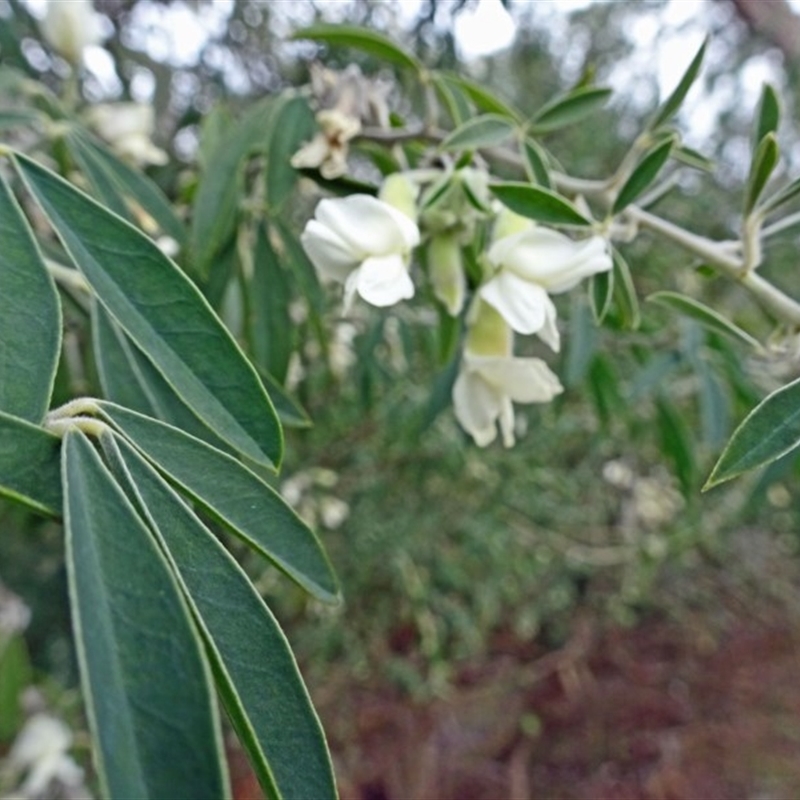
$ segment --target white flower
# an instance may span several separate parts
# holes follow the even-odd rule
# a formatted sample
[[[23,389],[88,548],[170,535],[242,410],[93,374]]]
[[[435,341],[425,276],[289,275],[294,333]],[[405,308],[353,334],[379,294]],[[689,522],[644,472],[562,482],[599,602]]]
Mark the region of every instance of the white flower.
[[[291,158],[291,165],[296,168],[318,168],[323,178],[334,179],[346,173],[347,165],[348,142],[361,131],[361,124],[359,119],[348,115],[336,109],[328,109],[317,112],[316,119],[321,130]]]
[[[348,310],[356,293],[369,303],[376,306],[388,306],[413,296],[414,287],[408,272],[411,249],[419,244],[420,236],[416,223],[403,213],[387,203],[368,195],[355,194],[344,198],[322,200],[317,207],[315,218],[309,221],[301,237],[302,245],[322,278],[344,284],[344,307]]]
[[[8,762],[14,774],[27,773],[25,779],[19,788],[20,795],[27,798],[50,796],[53,782],[66,787],[80,787],[83,781],[83,771],[67,753],[72,744],[72,732],[62,721],[46,713],[38,713],[31,717],[18,735],[8,755]]]
[[[556,321],[556,309],[549,295],[563,292],[573,288],[584,278],[613,268],[606,241],[598,235],[585,240],[575,241],[556,231],[530,224],[522,230],[497,239],[488,250],[487,259],[496,272],[479,290],[481,298],[498,310],[516,332],[524,334],[537,334],[556,352],[561,347]]]
[[[101,44],[103,37],[101,18],[94,10],[91,0],[48,0],[45,15],[40,24],[42,34],[46,40],[55,50],[72,64],[77,65],[81,62],[83,51],[86,47]]]
[[[114,104],[99,104],[91,107],[87,114],[88,122],[112,147],[120,157],[138,166],[150,164],[160,165],[167,163],[168,157],[164,151],[154,145],[151,139],[154,128],[154,111],[152,105],[140,103],[116,103]]]
[[[484,447],[496,439],[498,422],[505,447],[514,445],[514,413],[512,403],[548,402],[563,390],[559,380],[543,360],[536,358],[519,358],[512,355],[513,333],[494,309],[479,301],[467,336],[459,374],[453,388],[454,411],[459,424],[471,435],[478,446]]]

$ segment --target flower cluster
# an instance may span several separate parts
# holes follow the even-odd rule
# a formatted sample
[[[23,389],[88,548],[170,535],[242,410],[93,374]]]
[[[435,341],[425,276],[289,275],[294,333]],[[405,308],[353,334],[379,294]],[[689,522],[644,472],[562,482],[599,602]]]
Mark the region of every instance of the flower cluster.
[[[612,268],[607,240],[597,234],[577,241],[559,232],[533,223],[490,201],[486,184],[474,170],[463,170],[457,180],[450,180],[443,190],[434,185],[419,197],[418,187],[410,177],[397,173],[386,180],[378,197],[355,194],[342,199],[322,199],[300,240],[322,279],[344,284],[344,312],[350,309],[356,295],[374,306],[390,306],[414,296],[415,286],[410,274],[412,252],[424,242],[426,272],[433,294],[451,316],[459,316],[464,308],[465,333],[460,370],[452,392],[456,418],[479,446],[486,446],[496,438],[498,425],[505,446],[514,445],[514,403],[548,402],[563,390],[559,380],[542,359],[513,356],[513,334],[536,335],[556,352],[561,348],[556,308],[550,296],[575,288],[583,279]],[[491,241],[478,265],[479,275],[466,273],[463,250],[474,238],[480,224],[491,225]],[[441,196],[449,194],[449,202],[441,203]],[[466,303],[470,288],[474,291],[470,303]],[[434,193],[438,202],[425,202]]]

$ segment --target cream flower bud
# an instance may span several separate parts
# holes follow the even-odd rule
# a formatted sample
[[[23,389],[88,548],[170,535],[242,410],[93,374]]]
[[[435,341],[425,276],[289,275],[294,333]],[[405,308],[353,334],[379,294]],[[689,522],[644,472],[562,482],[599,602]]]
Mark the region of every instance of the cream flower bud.
[[[463,267],[463,258],[460,244],[456,235],[452,233],[433,236],[428,246],[427,255],[428,271],[434,294],[439,301],[443,304],[451,316],[457,316],[463,307],[466,291],[466,279]]]
[[[139,103],[117,103],[113,104],[99,104],[91,107],[87,113],[87,121],[114,150],[120,157],[138,166],[149,164],[165,164],[168,159],[167,154],[153,144],[151,138],[154,128],[154,111],[152,105]]]
[[[81,63],[84,48],[102,43],[103,36],[100,16],[95,12],[91,0],[48,0],[45,15],[39,24],[42,34],[46,41],[62,56],[74,66]]]
[[[453,388],[454,412],[459,423],[471,436],[479,447],[487,446],[496,438],[498,423],[506,448],[514,445],[514,412],[512,403],[548,402],[563,390],[559,380],[543,360],[536,358],[518,358],[512,356],[513,334],[498,312],[479,299],[471,316],[472,323],[468,332],[460,371]]]
[[[387,203],[368,195],[355,194],[344,198],[322,200],[317,206],[315,218],[308,222],[301,237],[303,247],[322,278],[345,284],[345,312],[349,309],[356,293],[369,303],[376,306],[389,306],[414,295],[414,287],[408,272],[411,250],[419,244],[420,234],[416,224],[403,213]]]

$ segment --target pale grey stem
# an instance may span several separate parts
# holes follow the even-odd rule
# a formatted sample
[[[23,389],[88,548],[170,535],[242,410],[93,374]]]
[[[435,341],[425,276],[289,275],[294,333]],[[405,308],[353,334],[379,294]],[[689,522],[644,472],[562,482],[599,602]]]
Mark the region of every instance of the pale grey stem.
[[[84,277],[78,270],[66,267],[50,259],[45,258],[45,263],[49,272],[58,283],[83,292],[90,292],[90,286]]]
[[[642,227],[659,234],[694,253],[743,286],[759,301],[764,308],[780,320],[800,329],[800,304],[794,299],[752,270],[747,270],[742,258],[733,255],[727,243],[720,243],[692,233],[668,221],[631,205],[625,211],[626,215]]]

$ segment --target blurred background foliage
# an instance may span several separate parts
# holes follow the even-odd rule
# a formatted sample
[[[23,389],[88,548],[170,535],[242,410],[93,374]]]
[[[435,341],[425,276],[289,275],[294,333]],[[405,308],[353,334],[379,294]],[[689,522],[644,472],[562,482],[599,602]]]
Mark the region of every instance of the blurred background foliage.
[[[317,607],[270,571],[258,576],[259,585],[281,617],[313,687],[344,671],[356,683],[390,685],[426,699],[447,692],[465,665],[502,650],[504,640],[562,646],[585,609],[612,623],[632,625],[648,614],[678,614],[693,604],[714,606],[704,578],[718,574],[747,595],[773,595],[792,606],[800,512],[794,456],[702,496],[700,488],[733,427],[762,396],[798,374],[797,348],[739,288],[707,275],[680,250],[643,235],[624,249],[640,298],[660,289],[679,289],[723,310],[770,347],[759,356],[643,300],[640,327],[631,331],[620,313],[596,328],[587,297],[579,291],[558,302],[568,327],[557,371],[568,390],[554,405],[518,409],[518,446],[475,449],[448,409],[450,376],[439,362],[435,325],[415,306],[386,313],[360,306],[352,319],[341,320],[338,297],[308,291],[307,272],[286,270],[285,302],[277,311],[289,332],[278,353],[256,353],[242,322],[246,300],[229,277],[259,229],[244,207],[203,281],[204,290],[251,353],[300,403],[314,424],[287,431],[288,454],[281,482],[284,493],[318,528],[342,582],[345,604],[338,610]],[[796,107],[798,58],[740,2],[585,3],[570,13],[568,4],[504,1],[516,33],[507,48],[476,57],[456,33],[478,4],[472,0],[424,0],[413,7],[398,1],[268,3],[245,0],[95,0],[107,21],[105,49],[91,53],[83,89],[87,104],[130,99],[156,106],[156,143],[174,156],[167,165],[149,167],[149,174],[180,209],[189,206],[202,186],[202,172],[235,138],[235,120],[255,101],[307,82],[313,60],[341,69],[355,61],[366,74],[398,79],[390,103],[408,117],[417,87],[361,53],[290,40],[292,30],[315,21],[345,21],[378,29],[402,41],[428,65],[469,74],[528,115],[560,92],[589,77],[616,90],[607,109],[545,141],[573,175],[602,178],[614,169],[660,97],[670,90],[705,34],[711,39],[702,79],[677,119],[686,142],[716,163],[711,175],[685,170],[658,206],[659,214],[719,240],[736,236],[754,112],[763,81],[774,83],[783,100],[784,175],[800,165]],[[0,505],[0,577],[34,612],[25,638],[36,668],[64,687],[74,686],[58,525],[29,517],[4,501]],[[36,22],[40,4],[0,0],[0,58],[5,76],[15,70],[58,90],[69,70],[41,44]],[[99,392],[83,315],[78,310],[68,322],[62,391]],[[293,241],[318,195],[303,181],[293,203],[268,219],[266,245],[291,262]],[[794,230],[772,237],[764,269],[783,289],[800,296]],[[354,176],[370,179],[375,169],[355,146]],[[0,105],[13,106],[15,96],[0,84]],[[298,143],[314,128],[295,119]],[[791,15],[796,32],[800,24],[788,4],[770,3]]]

